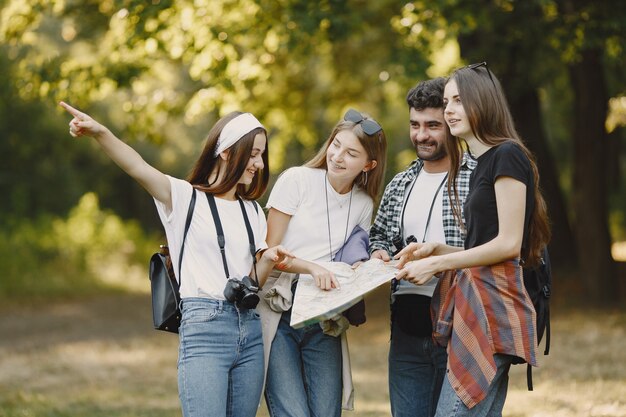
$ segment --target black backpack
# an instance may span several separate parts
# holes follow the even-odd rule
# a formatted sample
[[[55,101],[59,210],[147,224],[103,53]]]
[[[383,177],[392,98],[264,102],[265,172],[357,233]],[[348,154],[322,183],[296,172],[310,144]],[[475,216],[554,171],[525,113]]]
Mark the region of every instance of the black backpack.
[[[551,294],[552,277],[551,272],[551,264],[547,248],[544,248],[540,262],[537,266],[533,267],[523,268],[523,279],[525,288],[528,294],[531,299],[536,312],[536,322],[537,342],[540,343],[545,332],[546,339],[544,355],[548,355],[550,347],[550,316],[549,301]],[[529,391],[533,390],[531,365],[527,365],[527,382]]]

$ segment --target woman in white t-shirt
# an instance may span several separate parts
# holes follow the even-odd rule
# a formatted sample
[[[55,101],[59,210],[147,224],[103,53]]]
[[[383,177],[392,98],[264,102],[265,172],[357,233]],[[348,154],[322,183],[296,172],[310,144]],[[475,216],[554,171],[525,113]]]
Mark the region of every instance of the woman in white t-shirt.
[[[386,159],[386,138],[380,125],[370,118],[351,109],[337,125],[317,155],[305,165],[288,169],[278,179],[268,200],[268,244],[281,244],[295,256],[278,265],[280,271],[309,274],[320,288],[334,292],[338,284],[332,273],[313,262],[318,261],[331,261],[357,226],[369,231],[374,202],[383,182]],[[333,417],[341,415],[342,401],[342,338],[325,334],[318,323],[298,329],[290,328],[291,307],[281,313],[264,306],[258,310],[262,316],[266,355],[269,355],[265,395],[271,417],[288,416],[308,417],[317,416]],[[295,289],[295,273],[287,284],[287,291]],[[344,404],[350,405],[349,392],[344,398]],[[299,279],[311,279],[302,275]],[[269,279],[265,291],[270,287]]]
[[[268,249],[265,242],[266,224],[263,212],[257,209],[253,200],[261,196],[267,187],[268,179],[266,144],[266,130],[251,113],[233,112],[217,121],[209,133],[206,144],[187,181],[167,176],[145,162],[139,154],[112,134],[110,130],[87,115],[64,103],[59,103],[74,117],[70,122],[70,134],[75,137],[89,136],[94,138],[110,158],[139,183],[152,195],[167,236],[171,256],[180,286],[182,313],[178,367],[179,394],[184,416],[228,416],[253,417],[257,411],[263,384],[263,347],[259,317],[254,308],[245,308],[243,303],[229,301],[223,296],[228,277],[238,281],[248,276],[263,283],[276,262],[284,261],[290,254],[278,245]],[[182,243],[187,213],[193,192],[198,196],[185,243],[185,251],[179,275],[178,261]],[[220,252],[216,229],[209,202],[210,197],[214,198],[225,241],[225,259]],[[247,216],[256,250],[264,250],[254,265],[245,220]]]

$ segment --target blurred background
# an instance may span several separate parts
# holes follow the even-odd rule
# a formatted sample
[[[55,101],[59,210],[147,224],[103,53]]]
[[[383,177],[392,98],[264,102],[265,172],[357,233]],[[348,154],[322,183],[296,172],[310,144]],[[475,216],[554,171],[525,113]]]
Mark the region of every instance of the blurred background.
[[[423,0],[417,1],[303,0],[0,0],[0,293],[0,392],[0,416],[53,415],[158,415],[157,399],[116,412],[105,407],[65,408],[54,401],[78,395],[77,403],[101,404],[87,394],[55,393],[33,387],[32,380],[75,371],[50,365],[50,337],[65,347],[58,356],[78,357],[67,339],[75,327],[103,343],[96,350],[111,342],[121,350],[166,345],[169,388],[175,389],[175,344],[137,328],[150,323],[142,308],[149,309],[147,261],[165,238],[151,198],[87,139],[73,140],[66,131],[70,118],[57,104],[61,99],[89,113],[140,152],[147,161],[168,174],[184,178],[200,153],[210,126],[221,116],[233,110],[251,111],[268,127],[271,181],[284,169],[310,159],[349,106],[368,113],[383,125],[389,142],[387,181],[415,157],[408,138],[407,90],[423,79],[447,75],[457,67],[484,60],[503,83],[519,132],[536,155],[554,232],[550,248],[555,276],[552,304],[556,312],[556,326],[573,338],[570,347],[603,344],[606,349],[570,360],[597,384],[596,391],[574,388],[561,405],[594,392],[607,396],[606,401],[558,414],[558,404],[545,414],[514,410],[512,415],[626,415],[626,389],[623,346],[626,323],[626,59],[626,1],[561,0]],[[387,323],[386,294],[379,292],[368,319],[375,324],[358,330],[366,344],[379,340],[377,390],[385,374]],[[140,341],[106,339],[109,322],[88,326],[90,314],[100,318],[100,310],[126,312],[135,320],[120,326]],[[370,415],[388,415],[384,392]],[[554,386],[579,379],[567,373]],[[363,366],[377,363],[364,352]],[[616,366],[588,366],[604,360]],[[37,371],[23,374],[31,364]],[[47,359],[34,366],[42,354]]]

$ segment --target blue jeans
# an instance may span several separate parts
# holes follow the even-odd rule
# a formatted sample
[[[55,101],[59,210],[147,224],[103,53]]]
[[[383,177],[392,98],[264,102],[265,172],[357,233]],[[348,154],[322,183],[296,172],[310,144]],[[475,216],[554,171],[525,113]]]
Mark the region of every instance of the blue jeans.
[[[495,354],[494,357],[497,367],[497,372],[489,387],[486,397],[479,403],[470,409],[467,407],[457,395],[447,378],[445,378],[438,404],[436,417],[501,417],[508,389],[508,374],[513,357],[508,355]]]
[[[199,298],[185,298],[182,304],[182,320],[179,334],[180,338],[178,369],[179,396],[184,417],[255,417],[258,408],[262,389],[264,368],[263,349],[260,320],[255,310],[240,309],[230,302],[219,300]]]
[[[342,367],[341,338],[325,335],[318,323],[298,329],[290,328],[291,311],[283,312],[271,349],[267,376],[265,396],[269,412],[272,417],[339,417],[341,413],[342,387]]]
[[[389,390],[392,414],[395,417],[430,417],[434,416],[442,384],[446,371],[447,354],[445,349],[435,344],[430,336],[426,337],[420,337],[407,334],[398,326],[396,322],[392,322],[392,335],[388,360],[389,364]]]

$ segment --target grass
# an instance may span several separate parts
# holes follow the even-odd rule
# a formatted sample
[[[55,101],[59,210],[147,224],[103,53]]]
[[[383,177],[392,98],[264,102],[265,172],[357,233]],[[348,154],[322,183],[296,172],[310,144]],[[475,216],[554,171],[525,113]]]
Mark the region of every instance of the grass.
[[[176,382],[177,336],[152,330],[149,295],[108,294],[103,296],[27,305],[19,303],[3,304],[0,308],[0,417],[28,417],[32,416],[71,417],[167,417],[180,416]],[[579,311],[560,307],[552,313],[552,348],[549,356],[541,358],[541,367],[534,371],[535,391],[526,391],[525,366],[513,366],[505,414],[512,417],[577,416],[610,417],[626,416],[626,312]],[[388,320],[385,290],[378,290],[368,297],[368,323],[350,330],[350,346],[356,392],[355,412],[344,412],[346,416],[373,417],[390,416],[387,385]],[[258,417],[267,416],[264,406],[259,409]]]

